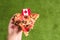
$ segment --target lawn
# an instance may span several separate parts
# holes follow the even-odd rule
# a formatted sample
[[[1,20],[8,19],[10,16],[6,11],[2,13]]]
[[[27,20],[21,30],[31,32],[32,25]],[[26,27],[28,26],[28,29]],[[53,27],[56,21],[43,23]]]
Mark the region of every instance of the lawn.
[[[13,14],[21,12],[22,9],[25,8],[30,8],[32,12],[32,13],[36,13],[40,14],[40,16],[36,22],[33,30],[31,30],[28,37],[25,37],[25,35],[23,33],[22,40],[60,40],[60,0],[0,0],[0,40],[7,40],[7,36],[8,34],[7,33],[8,29],[8,25],[9,21]]]

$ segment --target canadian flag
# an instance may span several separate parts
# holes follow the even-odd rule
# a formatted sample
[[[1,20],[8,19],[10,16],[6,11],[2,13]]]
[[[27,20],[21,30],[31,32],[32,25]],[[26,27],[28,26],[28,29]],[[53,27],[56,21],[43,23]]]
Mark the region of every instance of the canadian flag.
[[[30,9],[23,9],[22,11],[22,15],[25,16],[29,16],[31,12]]]

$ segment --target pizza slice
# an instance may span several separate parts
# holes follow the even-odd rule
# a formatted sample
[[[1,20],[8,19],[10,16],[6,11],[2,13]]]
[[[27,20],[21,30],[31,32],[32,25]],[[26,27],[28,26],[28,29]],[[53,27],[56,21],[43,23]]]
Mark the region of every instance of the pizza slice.
[[[14,20],[13,24],[14,22],[14,26],[15,24],[18,28],[18,29],[24,32],[25,36],[28,36],[30,30],[33,29],[34,24],[39,16],[39,14],[33,13],[35,14],[31,14],[30,9],[23,9],[22,13],[20,13],[22,14],[18,13],[13,16]]]

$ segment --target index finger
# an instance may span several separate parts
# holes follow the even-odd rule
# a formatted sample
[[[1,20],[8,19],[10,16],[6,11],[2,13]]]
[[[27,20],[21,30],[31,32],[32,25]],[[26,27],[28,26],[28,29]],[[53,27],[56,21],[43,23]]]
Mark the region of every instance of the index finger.
[[[13,27],[12,21],[13,23],[12,18],[14,17],[12,17],[9,22],[8,29],[8,34],[11,34],[13,32],[12,25]]]

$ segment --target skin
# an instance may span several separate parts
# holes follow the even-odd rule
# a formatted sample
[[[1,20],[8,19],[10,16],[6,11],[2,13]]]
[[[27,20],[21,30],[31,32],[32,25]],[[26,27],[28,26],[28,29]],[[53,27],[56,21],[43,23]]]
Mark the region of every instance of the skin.
[[[16,27],[13,23],[12,25],[12,17],[9,23],[8,30],[8,40],[22,40],[22,31],[21,29],[18,33],[18,30],[17,25]]]

